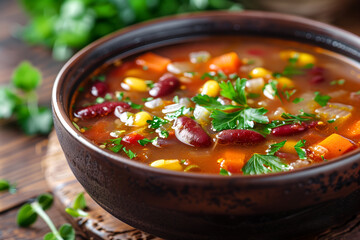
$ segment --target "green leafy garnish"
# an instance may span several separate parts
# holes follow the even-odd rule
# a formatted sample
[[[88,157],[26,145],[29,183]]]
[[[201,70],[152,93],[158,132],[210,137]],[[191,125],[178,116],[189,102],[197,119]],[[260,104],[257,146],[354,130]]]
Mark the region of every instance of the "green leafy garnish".
[[[64,210],[70,215],[74,217],[86,217],[88,214],[86,212],[82,211],[87,207],[86,202],[84,195],[84,193],[79,193],[76,197],[73,203],[72,207],[69,207]]]
[[[302,111],[300,111],[301,113],[297,115],[295,115],[288,113],[284,113],[280,116],[284,119],[282,120],[277,120],[273,121],[269,124],[268,125],[269,128],[273,128],[285,125],[292,124],[301,124],[302,122],[313,121],[317,119],[315,114],[306,113]]]
[[[296,66],[296,64],[298,60],[298,56],[294,56],[296,57],[290,58],[288,60],[288,64],[284,69],[282,73],[282,75],[292,76],[293,75],[300,75],[304,74],[304,71],[300,69]]]
[[[279,158],[273,155],[263,155],[255,153],[246,164],[242,169],[244,175],[264,174],[271,173],[279,172],[289,170],[289,166],[281,161]]]
[[[0,191],[7,191],[12,194],[14,194],[16,191],[16,186],[15,184],[11,184],[8,180],[2,179],[0,179]]]
[[[190,108],[187,108],[184,106],[182,107],[176,111],[175,112],[166,114],[165,119],[171,121],[190,112],[194,109]]]
[[[48,134],[51,130],[53,125],[51,109],[38,106],[38,98],[36,92],[36,88],[41,84],[41,75],[38,69],[37,69],[28,62],[24,61],[14,71],[12,78],[12,85],[10,86],[0,88],[0,119],[14,119],[25,133],[29,135],[36,134]]]
[[[240,79],[241,78],[238,78],[235,83],[235,88],[233,85],[230,81],[226,82],[221,82],[219,85],[221,89],[221,90],[220,94],[225,97],[230,99],[241,105],[246,106],[247,106],[247,101],[245,91],[246,81],[248,81],[244,78]]]
[[[278,143],[272,144],[271,144],[268,150],[267,151],[267,155],[273,155],[278,151],[285,145],[286,141],[286,140]]]
[[[153,97],[149,97],[147,98],[142,98],[143,103],[144,102],[148,102],[154,99]]]
[[[305,149],[302,148],[305,147],[306,140],[301,140],[297,142],[294,147],[300,159],[307,159],[307,157]]]
[[[144,146],[149,143],[152,143],[158,139],[158,137],[156,137],[152,139],[143,138],[145,139],[138,140],[138,143],[143,146]]]
[[[161,117],[154,116],[152,120],[147,120],[147,122],[149,125],[148,127],[153,129],[157,129],[166,124],[169,122],[168,120],[160,118]]]
[[[105,102],[105,99],[101,97],[97,97],[95,101],[97,104],[101,104],[101,103]]]
[[[213,127],[216,131],[219,131],[229,129],[250,129],[254,128],[255,122],[265,124],[269,122],[269,120],[264,114],[268,111],[263,108],[246,108],[235,112],[228,113],[216,110],[211,114]]]
[[[192,98],[192,101],[211,111],[216,110],[222,110],[224,111],[234,109],[243,108],[243,106],[231,105],[222,105],[218,100],[217,102],[217,98],[208,96],[209,95],[204,95],[198,94]]]
[[[136,153],[132,152],[129,148],[128,151],[124,146],[122,150],[127,154],[127,156],[131,159],[135,158],[137,156]]]
[[[225,176],[231,176],[231,173],[226,170],[227,169],[220,168],[220,170],[219,174]]]
[[[331,123],[332,123],[336,121],[336,119],[331,119],[326,122]]]
[[[296,104],[301,102],[304,101],[304,98],[295,98],[292,102]]]
[[[340,79],[338,80],[334,80],[330,82],[330,85],[343,85],[345,83],[345,79]]]
[[[177,95],[173,97],[173,102],[175,103],[179,103],[179,97]]]
[[[323,107],[327,105],[327,103],[331,98],[330,96],[326,95],[321,95],[320,92],[315,92],[315,96],[314,101],[316,101],[319,105]]]

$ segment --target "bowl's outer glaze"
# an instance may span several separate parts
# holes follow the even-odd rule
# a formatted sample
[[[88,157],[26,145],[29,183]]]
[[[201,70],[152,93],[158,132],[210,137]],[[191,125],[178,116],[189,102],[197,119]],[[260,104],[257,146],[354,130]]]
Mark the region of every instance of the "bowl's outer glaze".
[[[129,160],[110,152],[102,150],[83,137],[74,127],[69,120],[70,99],[79,83],[96,68],[116,58],[122,58],[158,47],[222,34],[249,35],[290,39],[319,46],[341,54],[360,63],[360,40],[357,36],[328,25],[301,18],[279,14],[256,12],[215,12],[186,15],[158,20],[134,26],[99,40],[81,51],[66,64],[59,74],[54,85],[52,102],[54,114],[55,129],[69,164],[75,176],[93,198],[106,210],[121,220],[140,229],[168,239],[238,239],[240,235],[246,239],[278,239],[285,236],[293,238],[310,236],[323,231],[333,225],[342,223],[360,211],[360,153],[353,153],[325,164],[295,171],[291,173],[282,173],[263,176],[236,176],[228,177],[204,174],[187,174],[152,168],[143,164]]]

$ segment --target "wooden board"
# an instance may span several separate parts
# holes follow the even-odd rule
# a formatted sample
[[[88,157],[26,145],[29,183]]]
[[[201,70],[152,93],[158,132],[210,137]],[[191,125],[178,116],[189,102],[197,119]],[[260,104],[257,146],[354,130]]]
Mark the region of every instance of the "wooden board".
[[[160,240],[160,238],[150,235],[134,228],[122,222],[111,215],[104,210],[85,193],[85,197],[87,202],[88,208],[87,212],[89,213],[88,217],[75,219],[68,215],[68,219],[73,225],[78,227],[88,238],[92,237],[96,239],[129,240]],[[43,165],[45,177],[53,194],[57,200],[57,206],[62,213],[66,207],[71,205],[72,202],[78,193],[85,192],[84,188],[80,184],[75,178],[69,167],[59,144],[55,133],[54,132],[50,135],[47,154],[43,160]]]
[[[68,216],[69,220],[76,226],[81,229],[86,236],[98,239],[141,240],[150,240],[148,239],[160,240],[160,239],[136,229],[124,223],[110,215],[97,204],[85,193],[86,200],[89,208],[88,212],[89,216],[85,218],[74,219]],[[71,171],[67,163],[64,155],[59,144],[55,134],[53,133],[49,137],[48,151],[43,161],[43,166],[45,170],[45,177],[54,195],[58,200],[60,209],[59,210],[64,212],[65,207],[70,206],[72,201],[78,193],[85,192],[82,186],[77,181]],[[334,239],[353,240],[360,239],[360,215],[350,221],[345,225],[334,228],[325,233],[321,234],[317,239],[327,240]]]

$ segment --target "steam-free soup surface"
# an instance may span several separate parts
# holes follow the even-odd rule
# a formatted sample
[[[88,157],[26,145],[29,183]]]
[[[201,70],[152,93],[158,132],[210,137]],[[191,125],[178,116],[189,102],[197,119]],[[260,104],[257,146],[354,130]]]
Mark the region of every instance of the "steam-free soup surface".
[[[283,40],[243,37],[217,37],[210,39],[170,46],[144,53],[129,59],[120,59],[112,64],[98,69],[78,89],[73,98],[72,119],[75,127],[86,137],[100,147],[154,167],[178,171],[220,174],[224,175],[241,174],[260,174],[287,171],[334,159],[357,148],[360,138],[360,73],[354,63],[335,54],[316,47]]]

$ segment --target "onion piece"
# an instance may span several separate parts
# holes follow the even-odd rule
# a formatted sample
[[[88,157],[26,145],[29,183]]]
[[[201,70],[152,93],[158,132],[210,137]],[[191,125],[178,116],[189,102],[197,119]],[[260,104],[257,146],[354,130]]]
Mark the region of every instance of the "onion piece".
[[[173,62],[167,65],[167,70],[172,73],[175,74],[181,74],[187,72],[193,72],[194,70],[194,66],[191,64],[187,62]]]
[[[207,62],[210,58],[211,56],[209,52],[205,51],[200,51],[198,52],[191,52],[189,55],[189,56],[191,63],[203,63]]]
[[[174,112],[178,110],[182,107],[190,107],[191,102],[190,101],[188,98],[181,98],[179,101],[179,103],[177,103],[165,106],[163,110],[161,111],[166,114],[166,113],[170,113]]]
[[[199,105],[196,105],[194,111],[194,117],[197,122],[201,124],[205,124],[209,122],[210,120],[210,111],[209,111],[205,108]]]
[[[351,116],[351,112],[353,109],[354,108],[350,105],[347,105],[339,103],[328,103],[327,106],[322,107],[315,110],[316,113],[324,120],[329,120],[336,119],[338,123],[339,119],[341,121],[347,120],[346,119]]]
[[[164,101],[160,98],[157,98],[150,101],[146,102],[145,103],[144,105],[146,105],[144,106],[150,109],[155,109],[160,107],[164,105]]]
[[[246,88],[247,92],[260,94],[261,93],[263,88],[265,84],[265,82],[263,78],[255,78],[246,81]]]

